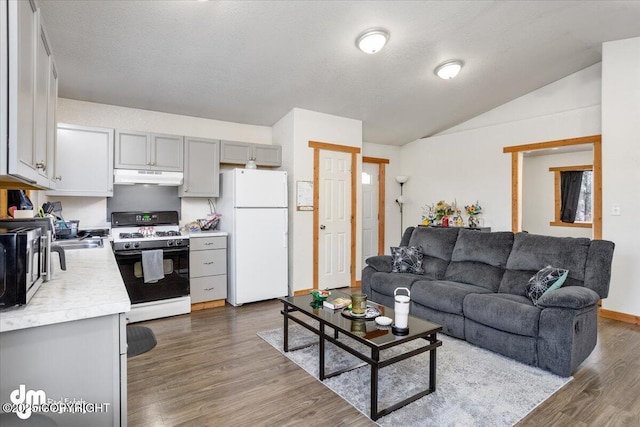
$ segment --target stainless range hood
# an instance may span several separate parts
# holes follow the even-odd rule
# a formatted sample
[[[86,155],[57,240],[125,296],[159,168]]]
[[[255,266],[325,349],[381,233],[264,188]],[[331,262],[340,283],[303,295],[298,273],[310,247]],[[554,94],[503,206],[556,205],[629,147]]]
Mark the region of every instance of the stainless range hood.
[[[124,185],[143,184],[153,184],[165,186],[178,186],[183,184],[183,172],[178,172],[143,170],[115,169],[114,172],[114,184]]]

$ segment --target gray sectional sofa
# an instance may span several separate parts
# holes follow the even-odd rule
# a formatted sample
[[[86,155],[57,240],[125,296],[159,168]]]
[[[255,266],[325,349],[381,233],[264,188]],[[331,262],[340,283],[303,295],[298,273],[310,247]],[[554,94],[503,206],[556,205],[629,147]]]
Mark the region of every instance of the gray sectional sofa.
[[[387,255],[368,258],[362,274],[362,291],[368,295],[370,300],[393,307],[394,290],[398,287],[410,288],[411,294],[411,314],[442,325],[444,333],[562,376],[568,376],[589,356],[597,341],[598,300],[608,295],[614,243],[608,241],[535,235],[526,233],[486,232],[455,228],[409,227],[403,235],[400,246],[420,247],[423,254],[422,266],[424,274],[392,272],[392,257]],[[564,286],[546,293],[534,304],[526,292],[528,281],[536,272],[549,265],[569,270]]]

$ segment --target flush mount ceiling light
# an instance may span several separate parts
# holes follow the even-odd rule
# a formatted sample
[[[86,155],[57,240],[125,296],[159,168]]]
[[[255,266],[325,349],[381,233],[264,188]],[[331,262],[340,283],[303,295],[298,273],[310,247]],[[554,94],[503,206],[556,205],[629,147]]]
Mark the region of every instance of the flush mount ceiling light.
[[[374,54],[381,50],[385,45],[389,38],[389,32],[382,28],[372,28],[366,30],[359,35],[356,40],[356,44],[360,50],[368,54]]]
[[[460,60],[451,60],[443,63],[436,67],[434,71],[435,74],[442,79],[451,79],[457,76],[463,66],[463,62]]]

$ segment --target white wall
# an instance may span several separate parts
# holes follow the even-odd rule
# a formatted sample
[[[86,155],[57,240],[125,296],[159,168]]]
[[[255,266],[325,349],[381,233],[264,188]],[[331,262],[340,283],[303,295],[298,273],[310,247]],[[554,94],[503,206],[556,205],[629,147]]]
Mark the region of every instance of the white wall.
[[[640,231],[638,231],[638,220],[640,212],[640,147],[638,140],[640,133],[640,38],[603,43],[602,101],[603,167],[603,237],[616,243],[610,295],[603,302],[603,308],[640,317]],[[621,216],[611,216],[611,207],[615,204],[621,206]]]
[[[522,229],[534,234],[568,237],[583,237],[592,238],[592,228],[551,226],[549,222],[554,220],[555,210],[554,173],[549,171],[549,167],[569,166],[593,164],[593,149],[585,151],[532,156],[524,158],[523,167]]]
[[[402,173],[411,177],[405,186],[408,199],[405,212],[405,224],[420,222],[423,205],[435,203],[443,199],[450,203],[456,200],[459,207],[478,201],[483,208],[484,225],[492,227],[493,231],[511,230],[511,154],[503,154],[503,147],[590,135],[600,134],[600,65],[597,64],[528,94],[435,136],[418,140],[404,146],[401,155]]]
[[[57,107],[57,121],[61,123],[161,133],[219,139],[234,140],[266,144],[271,144],[272,136],[271,127],[251,125],[157,112],[60,98]],[[70,197],[56,197],[54,199],[62,201],[64,218],[80,220],[81,228],[105,227],[106,207],[106,198]],[[186,223],[198,218],[203,218],[209,211],[208,199],[194,198],[182,198],[181,204],[182,218],[181,223]],[[47,199],[42,192],[38,192],[37,202],[40,206]],[[78,159],[78,161],[90,161],[90,159]]]
[[[503,154],[503,147],[515,145],[598,134],[600,126],[600,107],[588,107],[561,113],[511,122],[418,140],[403,147],[401,158],[403,173],[411,178],[405,186],[407,197],[405,213],[405,224],[417,223],[421,220],[422,206],[444,200],[450,203],[456,200],[459,207],[478,201],[483,208],[484,225],[491,227],[493,232],[511,230],[511,154]],[[566,95],[558,92],[557,96],[562,97]]]
[[[288,187],[289,191],[288,204],[288,232],[289,234],[288,239],[289,243],[288,250],[289,269],[288,274],[289,295],[293,295],[294,289],[294,276],[302,266],[295,265],[293,261],[296,250],[304,250],[304,245],[308,246],[312,245],[312,241],[306,241],[296,236],[304,236],[304,229],[302,233],[296,233],[297,228],[303,228],[302,224],[298,224],[295,220],[296,208],[296,191],[294,177],[294,111],[293,109],[273,126],[272,131],[273,139],[274,143],[282,146],[282,169],[288,172]]]
[[[401,237],[399,208],[395,201],[400,193],[400,185],[395,181],[395,177],[402,174],[401,161],[401,147],[397,146],[369,143],[364,142],[362,156],[388,159],[390,163],[385,166],[386,175],[385,180],[385,228],[384,238],[385,244],[385,253],[390,254],[390,247],[398,245]],[[403,226],[405,228],[410,225],[416,225],[404,223]]]
[[[313,149],[308,146],[309,141],[315,141],[347,146],[362,147],[362,121],[315,112],[297,108],[295,108],[273,126],[273,138],[274,144],[283,145],[284,161],[292,183],[290,191],[290,227],[289,231],[290,253],[289,266],[290,287],[291,291],[313,288],[313,211],[295,211],[295,182],[300,181],[313,181]],[[358,225],[357,229],[356,278],[360,278],[360,240],[361,231]],[[359,225],[361,217],[360,203],[356,216]],[[360,184],[357,197],[360,201]],[[356,176],[360,176],[359,167]]]

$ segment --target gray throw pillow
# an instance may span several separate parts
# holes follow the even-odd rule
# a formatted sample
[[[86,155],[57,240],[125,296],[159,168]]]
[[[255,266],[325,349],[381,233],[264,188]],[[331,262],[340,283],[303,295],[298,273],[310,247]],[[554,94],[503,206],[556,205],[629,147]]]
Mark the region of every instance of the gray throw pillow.
[[[540,270],[533,276],[529,280],[527,288],[527,295],[536,307],[539,298],[547,292],[560,288],[565,281],[569,271],[565,269],[551,267],[550,265]]]
[[[404,246],[399,247],[391,247],[392,261],[392,272],[399,273],[405,273],[424,274],[424,271],[422,267],[423,255],[421,246],[416,247],[412,246],[408,247]]]

